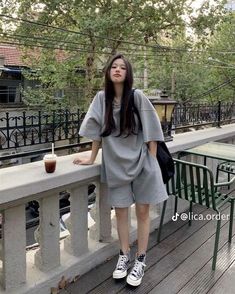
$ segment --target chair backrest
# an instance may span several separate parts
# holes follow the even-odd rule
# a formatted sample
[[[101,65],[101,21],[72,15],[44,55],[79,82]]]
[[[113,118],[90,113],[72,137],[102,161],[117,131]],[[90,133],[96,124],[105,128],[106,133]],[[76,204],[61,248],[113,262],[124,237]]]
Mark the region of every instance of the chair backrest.
[[[202,165],[181,160],[174,159],[175,167],[175,174],[173,178],[172,178],[167,185],[167,190],[169,195],[175,195],[176,197],[197,203],[212,209],[216,210],[215,191],[213,174],[211,170],[207,167]]]

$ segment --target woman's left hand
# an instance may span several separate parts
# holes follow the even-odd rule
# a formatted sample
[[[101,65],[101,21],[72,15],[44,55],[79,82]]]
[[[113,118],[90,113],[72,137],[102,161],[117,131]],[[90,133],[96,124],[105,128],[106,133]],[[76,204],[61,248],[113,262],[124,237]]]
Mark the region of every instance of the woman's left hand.
[[[89,156],[89,158],[80,157],[76,157],[73,161],[74,164],[85,165],[90,165],[94,164],[94,161],[91,160]]]

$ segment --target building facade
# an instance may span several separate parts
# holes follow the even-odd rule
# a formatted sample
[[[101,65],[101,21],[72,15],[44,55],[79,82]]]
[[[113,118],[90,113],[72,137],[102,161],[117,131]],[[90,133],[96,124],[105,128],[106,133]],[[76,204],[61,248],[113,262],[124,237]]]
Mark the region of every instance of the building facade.
[[[13,46],[0,45],[0,105],[1,109],[8,107],[18,107],[22,106],[21,87],[24,87],[25,80],[22,74],[22,70],[26,67],[21,60],[21,53],[19,49]]]

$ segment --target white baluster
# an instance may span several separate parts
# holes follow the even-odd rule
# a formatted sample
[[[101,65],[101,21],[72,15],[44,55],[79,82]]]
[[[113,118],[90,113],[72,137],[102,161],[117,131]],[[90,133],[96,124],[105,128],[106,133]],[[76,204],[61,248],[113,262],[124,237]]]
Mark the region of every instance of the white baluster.
[[[60,232],[59,225],[59,197],[56,193],[45,197],[39,201],[40,207],[40,218],[39,237],[38,242],[41,248],[36,252],[35,257],[35,264],[39,269],[43,271],[47,271],[59,266],[60,264],[60,253],[59,236]]]
[[[67,237],[64,242],[64,247],[67,252],[75,256],[80,256],[88,251],[88,193],[88,189],[87,185],[83,185],[85,186],[80,186],[70,190],[70,216],[69,223],[70,223],[68,228],[71,235]]]
[[[108,203],[108,192],[107,185],[97,182],[96,183],[96,199],[95,212],[91,213],[94,215],[94,219],[96,223],[90,228],[89,235],[92,239],[102,242],[112,242],[113,239],[111,235],[112,226],[111,225],[111,208],[109,204]]]
[[[19,287],[26,281],[26,226],[25,209],[25,205],[19,206],[7,209],[3,212],[2,241],[2,252],[3,266],[2,281],[3,287],[7,290]]]

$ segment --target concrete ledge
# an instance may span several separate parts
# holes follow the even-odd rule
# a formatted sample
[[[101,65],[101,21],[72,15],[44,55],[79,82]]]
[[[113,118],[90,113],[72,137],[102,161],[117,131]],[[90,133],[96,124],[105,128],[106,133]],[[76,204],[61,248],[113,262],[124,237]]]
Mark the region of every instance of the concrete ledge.
[[[213,141],[218,141],[226,139],[230,140],[235,137],[235,124],[231,124],[229,125],[225,125],[220,128],[213,127],[204,129],[202,130],[186,132],[187,133],[178,134],[174,136],[173,141],[167,143],[167,145],[169,149],[172,154],[185,149],[191,148]]]
[[[57,170],[52,174],[47,174],[44,169],[43,161],[34,162],[32,163],[5,168],[0,170],[0,205],[25,198],[29,196],[47,192],[48,190],[59,189],[62,191],[64,187],[79,182],[92,180],[100,176],[100,164],[97,159],[97,164],[90,166],[73,165],[73,159],[75,155],[64,156],[58,157],[57,162]],[[88,152],[84,152],[82,156],[87,155]]]
[[[11,167],[0,170],[0,208],[3,209],[8,205],[16,206],[20,203],[25,203],[29,198],[34,199],[41,193],[45,198],[48,192],[68,186],[72,186],[74,184],[79,185],[84,181],[89,182],[90,179],[99,178],[101,150],[94,166],[81,166],[73,165],[72,160],[74,155],[59,157],[57,171],[52,176],[45,173],[42,161],[15,167]],[[63,248],[63,240],[60,244],[61,266],[46,273],[39,270],[35,267],[34,260],[34,251],[27,252],[27,283],[13,291],[7,291],[0,290],[0,293],[17,294],[49,294],[51,286],[56,288],[63,275],[67,279],[72,279],[87,272],[110,257],[117,254],[119,246],[115,229],[113,235],[114,241],[110,243],[99,243],[89,238],[89,252],[78,258],[67,253]],[[174,136],[174,141],[167,143],[171,153],[175,153],[179,151],[206,143],[212,141],[226,140],[231,142],[235,136],[235,124],[223,126],[221,129],[213,128],[180,134]],[[136,222],[132,221],[132,226],[130,240],[133,243],[136,239]],[[169,221],[173,208],[171,198],[167,210],[165,222]],[[159,216],[156,212],[156,217],[152,220],[151,231],[157,228],[159,220]],[[185,210],[184,202],[179,211]],[[84,156],[88,154],[87,152],[81,155]]]
[[[7,168],[0,170],[0,205],[32,195],[45,192],[54,188],[58,188],[85,180],[100,176],[101,149],[96,161],[96,164],[92,166],[82,166],[74,165],[72,162],[75,155],[62,156],[58,158],[57,168],[55,173],[51,174],[47,174],[44,170],[43,161],[34,162],[29,164],[21,165]],[[193,147],[212,141],[216,141],[235,137],[235,124],[226,125],[221,128],[209,128],[202,130],[194,131],[175,135],[173,141],[167,143],[169,149],[172,154],[182,150]],[[81,153],[83,156],[87,156],[90,151]]]

